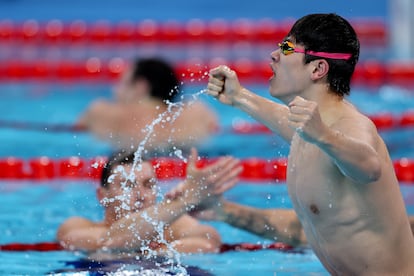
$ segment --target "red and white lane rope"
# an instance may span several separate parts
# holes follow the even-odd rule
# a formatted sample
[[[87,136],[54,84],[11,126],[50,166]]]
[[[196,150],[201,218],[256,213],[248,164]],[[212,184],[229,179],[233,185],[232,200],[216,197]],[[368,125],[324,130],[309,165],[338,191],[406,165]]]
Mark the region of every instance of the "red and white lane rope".
[[[0,159],[0,180],[9,180],[16,181],[23,180],[40,181],[57,179],[76,180],[88,180],[97,181],[100,177],[102,169],[106,161],[106,157],[97,157],[89,159],[74,157],[55,159],[43,156],[29,159],[25,159],[14,157],[4,157]],[[273,159],[266,159],[253,157],[240,160],[243,167],[240,177],[242,180],[260,182],[276,182],[284,183],[286,176],[287,161],[285,158]],[[156,175],[161,180],[165,180],[185,177],[186,173],[186,164],[181,160],[177,158],[162,157],[152,159],[151,161],[156,169]],[[409,184],[414,184],[414,159],[406,158],[402,158],[393,161],[396,175],[399,181]],[[215,161],[215,158],[199,160],[197,165],[201,167]]]
[[[3,60],[0,64],[0,82],[31,81],[49,81],[80,82],[102,83],[116,81],[127,66],[128,61],[120,57],[116,57],[106,60],[96,57],[92,57],[85,60],[45,60],[41,59],[35,60]],[[269,79],[273,74],[269,65],[269,60],[258,61],[245,58],[227,60],[220,58],[205,61],[199,58],[195,58],[175,63],[173,68],[184,83],[204,84],[207,82],[209,69],[221,64],[226,64],[236,71],[240,80],[244,82],[263,83],[268,83]],[[384,84],[411,85],[414,83],[414,62],[403,63],[392,61],[385,62],[371,61],[364,61],[357,64],[351,84],[377,87]]]
[[[269,250],[274,250],[286,252],[290,252],[294,250],[294,247],[290,245],[281,242],[277,242],[269,244],[261,244],[249,243],[245,242],[243,243],[232,243],[234,244],[227,243],[223,243],[220,248],[220,253],[232,251],[246,251]],[[55,251],[59,251],[66,250],[57,242],[40,242],[38,243],[12,243],[4,244],[0,245],[0,252],[3,251],[17,252],[30,251],[46,252]]]
[[[221,18],[210,20],[203,20],[196,18],[185,21],[168,20],[163,22],[148,19],[135,22],[131,21],[111,22],[103,20],[92,22],[78,20],[67,22],[60,20],[41,21],[35,20],[18,21],[6,20],[0,20],[0,42],[4,44],[8,42],[17,42],[51,44],[62,43],[63,45],[93,43],[101,45],[105,42],[109,44],[154,42],[167,43],[236,43],[241,41],[258,43],[263,42],[274,43],[283,39],[290,29],[294,22],[293,20],[281,20],[277,21],[269,18],[254,20],[243,18],[228,20]],[[382,20],[361,19],[351,21],[357,33],[362,44],[375,45],[386,45],[388,41],[388,26]]]

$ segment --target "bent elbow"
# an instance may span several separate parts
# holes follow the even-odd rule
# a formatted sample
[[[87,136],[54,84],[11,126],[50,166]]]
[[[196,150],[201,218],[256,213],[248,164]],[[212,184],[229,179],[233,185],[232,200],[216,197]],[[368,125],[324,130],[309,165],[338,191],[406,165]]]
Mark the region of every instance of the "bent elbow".
[[[376,169],[378,170],[373,170],[371,174],[370,179],[369,181],[371,182],[375,182],[379,180],[381,176],[382,172],[381,174],[381,168]]]
[[[378,181],[381,177],[382,173],[382,169],[381,164],[377,158],[372,158],[369,160],[365,160],[361,163],[364,165],[352,173],[352,171],[347,171],[349,172],[344,174],[347,175],[347,176],[357,183],[363,184],[367,184],[372,183]]]
[[[366,163],[370,165],[368,167],[367,182],[375,182],[379,180],[382,174],[382,169],[381,164],[378,158],[372,158],[374,159],[370,162],[368,162]]]

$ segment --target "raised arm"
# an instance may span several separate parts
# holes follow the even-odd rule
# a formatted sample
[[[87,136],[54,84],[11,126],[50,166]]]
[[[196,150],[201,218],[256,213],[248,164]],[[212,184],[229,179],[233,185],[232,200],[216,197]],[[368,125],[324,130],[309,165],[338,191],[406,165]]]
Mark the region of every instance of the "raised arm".
[[[268,127],[287,141],[290,142],[294,133],[294,131],[289,127],[287,119],[289,110],[287,106],[275,102],[260,96],[248,90],[240,85],[238,78],[235,72],[226,66],[220,66],[211,70],[207,90],[208,94],[218,99],[220,102],[237,107]]]
[[[343,102],[342,113],[344,117],[329,125],[322,121],[318,106],[316,102],[306,100],[300,97],[296,97],[289,105],[290,111],[289,121],[292,129],[295,129],[301,138],[308,142],[316,145],[329,156],[338,167],[342,173],[357,183],[369,183],[377,180],[381,175],[381,166],[380,157],[388,155],[384,144],[378,136],[375,126],[369,119],[358,112],[352,106]]]
[[[162,201],[156,205],[145,209],[144,211],[131,214],[128,216],[119,220],[114,224],[110,228],[103,238],[102,246],[113,248],[140,248],[146,241],[158,238],[160,231],[164,225],[169,225],[174,222],[184,214],[195,209],[199,205],[212,201],[217,201],[215,194],[216,187],[223,185],[231,185],[238,180],[239,168],[239,161],[231,157],[222,157],[216,162],[204,168],[196,168],[197,152],[193,149],[188,162],[187,171],[187,179],[180,185],[183,187],[182,194],[173,199],[169,198]]]

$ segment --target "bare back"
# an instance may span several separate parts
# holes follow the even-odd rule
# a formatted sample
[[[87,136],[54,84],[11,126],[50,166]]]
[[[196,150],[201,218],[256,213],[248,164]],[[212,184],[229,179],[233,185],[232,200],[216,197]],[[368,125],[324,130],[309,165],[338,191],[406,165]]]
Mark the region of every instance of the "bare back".
[[[190,147],[202,142],[216,131],[218,123],[214,112],[202,103],[198,102],[189,105],[185,105],[183,109],[173,109],[173,112],[168,112],[165,104],[155,101],[148,101],[139,103],[119,104],[106,101],[96,101],[89,109],[79,121],[79,125],[89,130],[100,139],[107,141],[119,148],[129,148],[132,146],[137,147],[145,138],[149,141],[144,145],[147,150],[170,148],[174,146],[191,148]]]
[[[331,158],[315,145],[304,141],[296,133],[292,139],[289,159],[287,183],[289,192],[297,214],[301,221],[308,241],[321,261],[332,274],[355,275],[392,275],[414,270],[412,259],[414,255],[414,241],[410,229],[404,204],[390,158],[386,146],[371,125],[372,132],[375,148],[379,156],[381,164],[381,176],[377,181],[370,183],[358,183],[345,176],[339,169]],[[331,118],[332,122],[331,127],[352,136],[352,128],[347,126],[346,120],[355,121],[361,120],[368,124],[373,124],[354,109],[344,105],[341,117]]]

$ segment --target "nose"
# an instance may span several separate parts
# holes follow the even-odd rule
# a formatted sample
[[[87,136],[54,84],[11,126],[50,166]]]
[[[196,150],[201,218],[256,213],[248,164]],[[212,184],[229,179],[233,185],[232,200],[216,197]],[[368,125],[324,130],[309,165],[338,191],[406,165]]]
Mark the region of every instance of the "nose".
[[[141,201],[143,197],[141,192],[140,191],[135,189],[132,189],[127,192],[127,197],[131,205],[138,201]]]
[[[124,202],[124,204],[128,206],[130,209],[135,211],[137,208],[140,209],[144,201],[143,197],[138,193],[135,192],[131,192],[128,196]]]
[[[270,55],[272,62],[278,62],[280,59],[280,55],[281,53],[279,48],[277,49],[272,52],[271,53]]]

